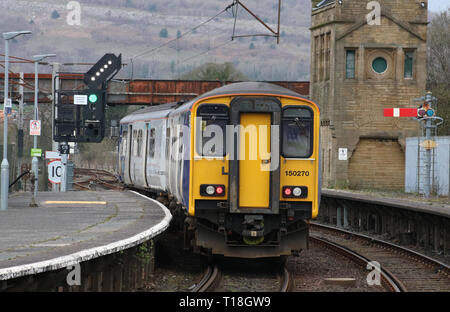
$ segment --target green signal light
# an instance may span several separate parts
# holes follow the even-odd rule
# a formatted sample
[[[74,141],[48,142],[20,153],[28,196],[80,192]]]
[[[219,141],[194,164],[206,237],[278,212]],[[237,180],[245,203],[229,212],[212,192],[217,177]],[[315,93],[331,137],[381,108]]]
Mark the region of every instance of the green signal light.
[[[89,95],[89,101],[92,103],[96,103],[98,99],[97,95],[96,94],[93,94]]]

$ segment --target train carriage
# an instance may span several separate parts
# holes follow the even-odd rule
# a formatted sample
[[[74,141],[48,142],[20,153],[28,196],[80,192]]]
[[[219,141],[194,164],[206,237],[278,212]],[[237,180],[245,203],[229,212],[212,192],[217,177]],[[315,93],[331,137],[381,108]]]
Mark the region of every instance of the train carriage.
[[[197,249],[208,253],[251,258],[287,255],[307,247],[308,229],[307,220],[317,217],[320,197],[319,109],[313,102],[290,90],[267,83],[246,82],[232,84],[213,90],[185,104],[169,104],[164,108],[148,108],[126,117],[121,121],[122,137],[120,143],[121,174],[126,184],[153,192],[164,191],[180,206],[185,210],[187,242],[191,240]],[[158,138],[165,162],[159,162],[160,185],[152,184],[144,179],[138,179],[136,174],[149,178],[147,171],[152,170],[146,154],[152,153],[149,138],[153,133],[147,129],[153,124],[155,119],[165,120],[159,125],[160,131],[153,132]]]

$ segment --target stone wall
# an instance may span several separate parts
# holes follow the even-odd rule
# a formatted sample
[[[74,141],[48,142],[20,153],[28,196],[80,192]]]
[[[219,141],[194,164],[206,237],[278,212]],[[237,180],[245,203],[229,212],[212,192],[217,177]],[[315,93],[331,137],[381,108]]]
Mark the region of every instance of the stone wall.
[[[373,138],[363,142],[371,150],[378,148],[377,140],[389,140],[393,144],[404,150],[406,137],[416,136],[418,132],[418,122],[411,118],[391,118],[383,117],[383,108],[408,107],[418,107],[414,99],[425,94],[426,74],[426,50],[427,10],[420,6],[420,1],[412,0],[380,0],[381,8],[381,25],[368,25],[366,15],[372,11],[366,8],[370,0],[345,0],[342,5],[336,3],[312,11],[311,44],[311,98],[318,103],[322,113],[321,133],[323,164],[323,180],[326,187],[364,186],[377,185],[363,172],[356,172],[367,167],[370,162],[367,157],[357,160],[358,166],[353,166],[351,175],[349,167],[356,147],[361,139]],[[396,188],[402,189],[404,182],[404,151],[394,157],[398,163],[392,169],[392,175],[402,177],[395,182]],[[347,50],[355,51],[355,63],[354,78],[347,78]],[[383,164],[389,156],[389,150],[383,149],[373,155],[371,160],[378,166]],[[405,78],[405,58],[407,53],[413,53],[412,78]],[[376,72],[372,64],[376,58],[382,58],[386,63],[385,71]],[[338,148],[348,148],[348,160],[338,160]],[[366,184],[363,179],[368,179]]]

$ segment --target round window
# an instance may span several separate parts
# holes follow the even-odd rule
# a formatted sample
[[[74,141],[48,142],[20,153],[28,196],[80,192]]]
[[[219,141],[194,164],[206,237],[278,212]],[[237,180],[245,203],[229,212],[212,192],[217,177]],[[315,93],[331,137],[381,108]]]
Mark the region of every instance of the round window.
[[[375,72],[379,74],[380,74],[384,73],[387,69],[387,61],[383,57],[379,57],[375,59],[374,59],[372,63],[372,67]]]

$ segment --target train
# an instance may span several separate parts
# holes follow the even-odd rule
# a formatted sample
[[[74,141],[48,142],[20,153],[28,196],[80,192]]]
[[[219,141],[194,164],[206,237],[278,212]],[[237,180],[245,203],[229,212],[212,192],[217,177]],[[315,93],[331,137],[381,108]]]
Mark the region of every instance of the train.
[[[120,135],[118,147],[119,175],[125,186],[146,192],[161,201],[182,218],[185,245],[203,254],[229,257],[254,258],[276,257],[297,254],[308,246],[308,221],[318,216],[321,187],[321,166],[319,130],[320,126],[320,109],[314,102],[293,91],[274,84],[262,82],[240,82],[226,85],[203,94],[187,102],[171,103],[143,108],[124,117],[120,122]]]

